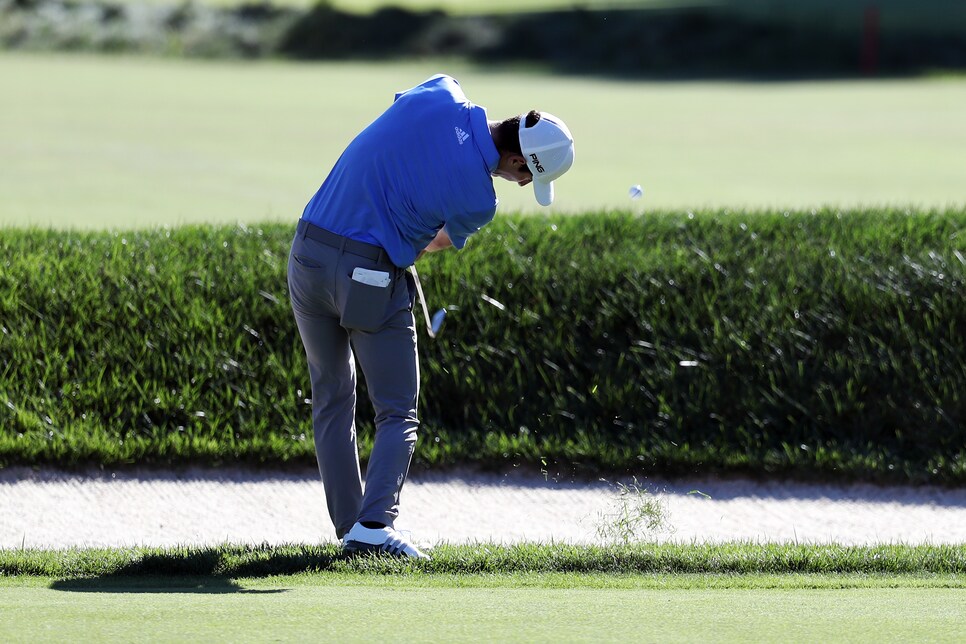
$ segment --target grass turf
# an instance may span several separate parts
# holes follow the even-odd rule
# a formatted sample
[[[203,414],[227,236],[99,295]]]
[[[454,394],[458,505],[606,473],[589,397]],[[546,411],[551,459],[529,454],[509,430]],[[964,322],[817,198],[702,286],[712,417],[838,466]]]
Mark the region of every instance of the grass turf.
[[[17,160],[0,172],[0,224],[92,228],[296,219],[349,140],[391,103],[394,92],[414,85],[440,70],[457,75],[470,98],[488,108],[491,119],[537,107],[564,117],[576,137],[576,165],[558,185],[555,213],[633,206],[638,209],[719,207],[764,208],[905,204],[936,207],[962,203],[966,163],[966,122],[955,107],[966,103],[966,81],[953,79],[786,83],[648,83],[561,76],[474,67],[452,61],[432,60],[403,63],[254,63],[164,60],[127,57],[4,54],[0,55],[0,75],[4,80],[4,118],[0,120],[0,144],[6,155]],[[538,211],[530,190],[497,180],[501,211]],[[631,203],[627,188],[642,183],[645,197]]]
[[[761,544],[741,542],[717,544],[634,543],[623,545],[516,544],[439,545],[431,550],[431,561],[415,561],[384,557],[343,557],[337,545],[246,546],[234,545],[199,547],[42,550],[0,550],[0,575],[26,575],[67,578],[171,576],[256,577],[310,573],[389,575],[445,574],[450,575],[577,574],[664,574],[731,575],[742,574],[775,575],[799,574],[894,575],[963,575],[966,571],[966,545],[904,545],[848,546],[833,544]]]

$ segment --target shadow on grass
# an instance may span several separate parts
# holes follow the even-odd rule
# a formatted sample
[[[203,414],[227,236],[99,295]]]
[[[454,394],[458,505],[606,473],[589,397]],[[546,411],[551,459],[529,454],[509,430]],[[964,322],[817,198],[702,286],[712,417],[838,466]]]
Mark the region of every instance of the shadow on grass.
[[[161,576],[139,577],[121,577],[112,575],[103,577],[57,580],[50,585],[50,589],[71,592],[148,594],[153,593],[165,594],[271,594],[287,592],[289,589],[279,589],[257,590],[244,588],[230,578],[213,576],[209,577],[191,576],[183,577]]]
[[[175,550],[164,552],[149,552],[106,573],[58,580],[51,584],[51,589],[74,592],[126,593],[201,593],[212,594],[235,593],[279,593],[287,590],[251,590],[243,588],[234,579],[327,570],[339,556],[336,552],[309,547],[292,552],[274,552],[262,550],[204,548],[197,550]]]

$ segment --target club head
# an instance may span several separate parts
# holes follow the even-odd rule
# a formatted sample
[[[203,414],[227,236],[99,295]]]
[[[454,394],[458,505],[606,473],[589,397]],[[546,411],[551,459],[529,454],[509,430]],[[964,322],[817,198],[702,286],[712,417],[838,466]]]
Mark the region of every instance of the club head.
[[[441,309],[433,314],[431,322],[431,330],[434,337],[438,334],[445,319],[447,313],[446,309]]]

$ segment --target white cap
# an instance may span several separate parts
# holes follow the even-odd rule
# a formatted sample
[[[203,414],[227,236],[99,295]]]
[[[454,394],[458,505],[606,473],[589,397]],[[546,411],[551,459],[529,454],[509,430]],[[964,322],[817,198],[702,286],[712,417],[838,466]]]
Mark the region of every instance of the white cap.
[[[554,196],[553,182],[571,168],[574,158],[574,147],[572,135],[562,120],[547,112],[540,112],[541,119],[531,127],[525,127],[526,115],[521,116],[519,134],[522,153],[533,176],[532,184],[537,202],[544,206],[548,206],[553,202]]]

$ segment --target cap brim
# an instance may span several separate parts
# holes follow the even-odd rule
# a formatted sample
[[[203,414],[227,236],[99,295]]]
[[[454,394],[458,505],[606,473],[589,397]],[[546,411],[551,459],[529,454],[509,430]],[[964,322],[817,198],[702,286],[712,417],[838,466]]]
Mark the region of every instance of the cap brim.
[[[550,206],[554,199],[554,191],[553,182],[544,183],[537,181],[533,181],[532,183],[536,200],[541,206]]]

